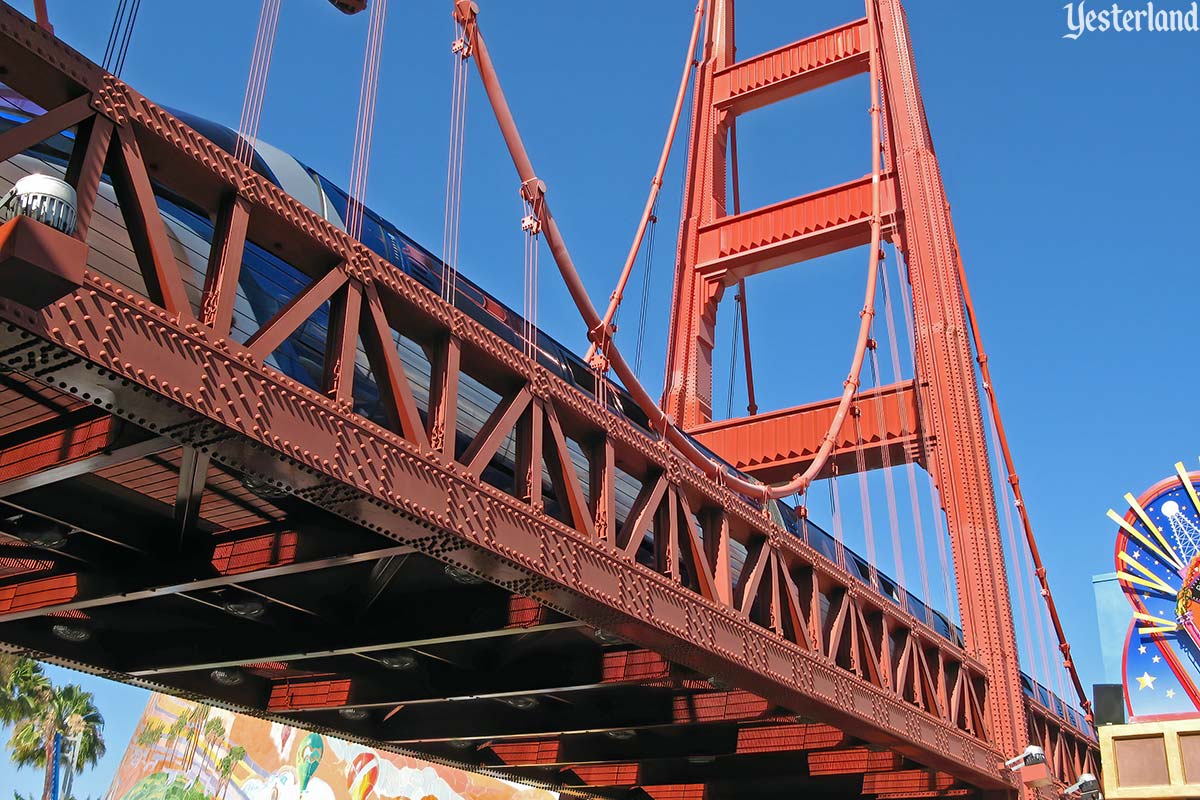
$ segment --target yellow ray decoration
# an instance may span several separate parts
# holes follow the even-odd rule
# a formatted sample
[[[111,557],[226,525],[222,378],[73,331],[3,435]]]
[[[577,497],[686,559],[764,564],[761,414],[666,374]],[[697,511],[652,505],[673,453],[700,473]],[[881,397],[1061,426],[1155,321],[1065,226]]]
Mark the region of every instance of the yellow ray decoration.
[[[1138,627],[1138,634],[1173,633],[1177,631],[1177,627],[1175,626],[1168,627],[1162,626],[1156,626],[1152,627]]]
[[[1184,566],[1181,560],[1168,543],[1158,527],[1152,523],[1144,509],[1140,505],[1135,497],[1131,493],[1127,493],[1123,496],[1126,501],[1135,512],[1146,527],[1155,537],[1167,553],[1171,555],[1175,563],[1181,570]]]
[[[1183,566],[1177,557],[1173,558],[1148,539],[1139,531],[1131,526],[1121,515],[1117,514],[1118,513],[1111,509],[1107,512],[1107,516],[1129,534],[1141,543],[1165,562],[1179,569],[1183,569]]]
[[[1128,556],[1128,554],[1123,551],[1119,553],[1119,559],[1124,563],[1132,567],[1142,574],[1154,587],[1167,594],[1174,595],[1175,593],[1174,589],[1161,578],[1136,560]]]
[[[1178,628],[1177,624],[1169,620],[1142,613],[1135,613],[1134,617],[1140,621],[1153,623],[1153,625],[1140,627],[1138,629],[1139,634],[1156,633],[1166,633],[1175,632]]]
[[[1117,573],[1119,579],[1144,586],[1154,591],[1160,592],[1174,598],[1177,594],[1172,590],[1164,590],[1158,585],[1136,575],[1123,571]]]

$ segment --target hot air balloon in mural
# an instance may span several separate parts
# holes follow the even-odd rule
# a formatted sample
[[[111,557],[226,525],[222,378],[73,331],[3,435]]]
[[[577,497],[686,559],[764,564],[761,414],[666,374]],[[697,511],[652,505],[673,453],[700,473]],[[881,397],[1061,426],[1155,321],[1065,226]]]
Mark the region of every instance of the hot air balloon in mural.
[[[302,740],[296,756],[296,767],[300,790],[301,794],[306,790],[313,775],[317,770],[324,751],[324,744],[321,736],[315,733],[310,733]]]
[[[380,765],[378,757],[374,752],[367,751],[359,754],[353,761],[350,768],[348,777],[350,800],[365,800],[375,785],[379,773]]]

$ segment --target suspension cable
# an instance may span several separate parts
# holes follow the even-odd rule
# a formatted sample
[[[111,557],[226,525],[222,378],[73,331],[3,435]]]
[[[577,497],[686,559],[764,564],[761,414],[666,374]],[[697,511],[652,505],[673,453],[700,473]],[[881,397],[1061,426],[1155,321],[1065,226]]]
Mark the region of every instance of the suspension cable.
[[[866,545],[868,562],[873,569],[877,569],[878,560],[874,532],[874,523],[871,507],[870,495],[865,454],[862,447],[855,447],[855,461],[858,483],[862,518],[861,522]],[[851,414],[856,442],[862,442],[861,417],[862,411],[860,402],[855,402],[851,409]]]
[[[465,136],[468,75],[467,62],[471,54],[470,45],[459,23],[455,20],[454,25],[458,36],[453,42],[451,48],[453,66],[448,150],[442,261],[442,298],[452,305],[455,301],[461,212],[461,201],[463,166],[465,159]]]
[[[365,195],[369,170],[374,128],[374,121],[380,73],[383,37],[387,10],[387,0],[372,0],[360,87],[360,96],[354,138],[354,145],[349,186],[348,218],[346,222],[347,232],[355,239],[360,239],[364,215]]]
[[[743,307],[740,301],[740,293],[735,298],[735,316],[731,331],[729,370],[727,385],[727,400],[726,417],[732,417],[732,410],[734,395],[734,376],[736,371],[738,351],[738,343],[742,329],[740,322],[742,318]]]
[[[118,77],[121,75],[132,37],[133,31],[140,8],[140,0],[119,0],[102,61],[102,65],[105,70]],[[44,13],[44,2],[39,6],[39,16]]]
[[[866,293],[852,365],[837,409],[821,446],[806,471],[785,484],[769,486],[737,474],[708,457],[658,406],[615,346],[608,347],[607,357],[618,377],[649,421],[679,453],[711,479],[721,481],[734,491],[768,500],[784,497],[802,490],[810,484],[828,460],[858,384],[871,320],[875,313],[874,306],[881,226],[880,201],[879,114],[877,101],[872,116],[873,167],[872,184],[871,248]],[[523,184],[538,180],[499,82],[496,71],[478,25],[477,8],[470,0],[457,0],[455,7],[456,17],[465,25],[483,85],[511,157]],[[539,207],[541,227],[564,283],[586,326],[593,343],[611,344],[611,338],[604,335],[603,321],[589,297],[544,195]]]
[[[117,6],[104,53],[100,65],[107,71],[111,71],[113,64],[113,57],[118,47],[117,43],[124,34],[124,25],[123,18],[127,10],[128,0],[118,0]]]
[[[658,204],[656,200],[654,210],[650,217],[650,224],[647,233],[643,259],[644,263],[643,269],[638,324],[638,334],[636,339],[634,365],[634,370],[640,377],[646,336],[646,326],[648,315],[654,249],[658,219],[657,214]]]
[[[259,127],[276,34],[281,4],[281,0],[263,0],[238,130],[239,136],[235,149],[235,157],[247,166],[251,165],[257,142]]]
[[[1062,665],[1069,674],[1088,722],[1093,722],[1091,705],[1070,654],[1070,648],[1048,583],[1046,570],[1039,553],[1005,430],[999,412],[998,404],[988,362],[968,285],[961,255],[955,241],[954,246],[960,287],[985,391],[995,424],[1001,452],[1014,500],[1023,529],[1034,572],[1039,582],[1051,623],[1057,636],[1062,657]]]
[[[752,355],[749,336],[748,303],[745,279],[739,277],[736,298],[739,305],[747,391],[747,410],[750,416],[756,415],[757,411],[753,376]],[[738,153],[736,117],[730,123],[730,161],[732,185],[733,212],[735,216],[741,213],[739,162]],[[732,386],[732,373],[730,380]]]
[[[651,183],[651,188],[630,249],[605,313],[590,335],[592,342],[584,359],[590,361],[597,350],[598,341],[602,355],[607,355],[608,345],[614,332],[612,323],[620,304],[638,252],[657,201],[673,142],[678,126],[691,72],[697,65],[695,54],[704,13],[704,0],[698,0],[694,13],[694,19],[683,71],[671,119],[655,173]]]
[[[912,447],[906,444],[903,448],[906,477],[921,576],[922,598],[928,607],[932,602],[929,580],[923,519],[920,509],[918,488]],[[881,271],[881,284],[884,300],[884,313],[889,343],[889,353],[892,367],[893,383],[898,384],[904,379],[901,368],[898,337],[896,330],[894,306],[888,280],[888,272],[886,265]],[[909,423],[907,406],[902,402],[899,407],[899,420],[902,439],[906,441],[913,431]],[[899,273],[899,259],[893,250],[894,259],[897,263],[897,272]]]
[[[929,488],[930,504],[934,522],[939,564],[946,611],[961,620],[960,608],[953,600],[951,564],[947,551],[947,533],[943,518],[944,513],[939,490],[931,475],[927,482]],[[910,354],[915,354],[914,312],[910,300],[910,294],[906,291],[900,291],[905,331]],[[898,250],[893,243],[898,282],[902,287],[905,281],[902,269],[902,262]]]
[[[525,356],[536,359],[539,351],[538,336],[539,260],[539,237],[542,231],[542,225],[540,221],[541,207],[544,202],[544,188],[537,179],[522,186],[521,194],[524,213],[521,222],[521,229],[525,236],[523,297],[524,341]]]
[[[894,478],[892,471],[891,454],[885,442],[881,450],[881,464],[884,480],[889,524],[896,568],[896,579],[902,591],[907,591],[908,583],[902,542],[900,532]],[[869,353],[873,385],[875,392],[875,401],[876,421],[881,437],[886,425],[886,418],[881,387],[878,359],[878,345],[873,341]],[[886,263],[880,271],[881,275],[886,271]],[[907,611],[907,602],[903,602],[904,607]]]
[[[1003,511],[1005,537],[1012,556],[1011,570],[1014,575],[1016,594],[1031,667],[1037,664],[1037,656],[1040,652],[1042,669],[1048,680],[1050,672],[1048,654],[1041,619],[1034,619],[1037,629],[1038,651],[1034,650],[1034,632],[1031,625],[1024,577],[1026,569],[1025,560],[1018,546],[1014,528],[1011,509],[1002,487],[1003,483],[996,474],[1000,506]],[[999,446],[994,417],[988,412],[987,417],[989,438],[994,452],[999,453]],[[1031,575],[1029,591],[1033,590]]]
[[[121,76],[132,39],[133,32],[140,9],[141,0],[133,0],[132,8],[130,12],[128,21],[121,44],[119,56],[116,62],[114,73],[117,77]]]

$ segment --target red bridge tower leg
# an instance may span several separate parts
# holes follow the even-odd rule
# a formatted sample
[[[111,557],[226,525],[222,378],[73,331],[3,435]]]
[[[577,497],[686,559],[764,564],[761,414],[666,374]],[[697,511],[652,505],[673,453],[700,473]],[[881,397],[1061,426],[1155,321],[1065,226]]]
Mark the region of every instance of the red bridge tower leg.
[[[958,596],[967,646],[987,667],[988,736],[1001,751],[1016,754],[1027,744],[1027,728],[1016,653],[1016,641],[980,400],[957,272],[955,236],[919,89],[905,14],[899,0],[868,0],[867,18],[737,63],[733,35],[733,0],[709,0],[705,48],[696,85],[684,212],[676,269],[663,408],[688,431],[712,420],[712,357],[717,308],[726,287],[747,276],[869,242],[870,178],[730,217],[726,209],[726,168],[729,126],[737,114],[869,70],[871,48],[875,46],[888,135],[883,199],[884,236],[897,243],[908,265],[915,321],[916,369],[922,462],[936,483],[948,521],[958,579]]]

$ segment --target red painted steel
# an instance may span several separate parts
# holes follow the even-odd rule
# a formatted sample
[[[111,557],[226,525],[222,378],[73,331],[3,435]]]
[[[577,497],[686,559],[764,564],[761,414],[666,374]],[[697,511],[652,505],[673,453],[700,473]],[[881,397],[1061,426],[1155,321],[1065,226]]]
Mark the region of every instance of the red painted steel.
[[[4,276],[12,286],[11,298],[31,307],[41,307],[68,294],[81,282],[82,272],[77,268],[82,262],[87,249],[79,240],[22,216],[17,216],[0,226],[0,259],[4,265]],[[40,269],[35,265],[52,263],[62,266],[55,269]]]
[[[574,767],[571,771],[580,780],[591,787],[608,786],[633,786],[638,783],[639,769],[636,763],[592,765]]]
[[[768,483],[783,481],[804,470],[812,462],[835,413],[838,400],[827,400],[790,409],[762,413],[751,417],[717,421],[698,426],[691,431],[696,439],[740,469]],[[842,425],[833,455],[820,477],[831,475],[835,466],[839,475],[851,474],[858,470],[857,453],[862,452],[867,469],[878,468],[884,464],[883,451],[888,450],[891,464],[903,463],[906,450],[918,464],[924,459],[920,447],[931,445],[912,432],[907,421],[917,419],[917,395],[910,382],[861,392],[856,395],[858,431]]]
[[[742,113],[869,71],[870,35],[867,20],[862,19],[736,63],[716,71],[713,76],[713,103],[719,110]]]
[[[298,537],[295,532],[288,531],[243,539],[219,544],[215,547],[212,558],[213,567],[223,575],[237,575],[255,571],[268,567],[295,563]]]
[[[41,609],[66,602],[74,598],[78,590],[78,576],[73,573],[32,580],[0,587],[0,614],[8,614]]]
[[[863,794],[903,793],[906,797],[911,793],[946,790],[954,785],[953,777],[945,774],[915,769],[865,774],[863,781]]]
[[[561,740],[556,738],[531,741],[515,740],[493,743],[490,748],[495,755],[505,764],[514,765],[539,765],[554,764],[558,762]]]
[[[846,742],[846,734],[841,730],[832,726],[816,723],[802,724],[773,725],[745,728],[739,731],[736,748],[738,753],[751,753],[793,751],[806,751],[837,746]]]
[[[1019,753],[1026,743],[1025,703],[1020,681],[1015,632],[993,487],[988,469],[988,449],[963,310],[947,202],[919,90],[905,13],[897,0],[879,0],[878,19],[885,73],[885,98],[889,109],[892,159],[901,182],[902,242],[912,284],[917,374],[922,386],[921,429],[939,442],[930,455],[930,472],[938,487],[947,516],[958,579],[959,601],[967,643],[987,665],[990,737],[1006,752]]]
[[[97,418],[89,410],[88,415],[94,418],[71,424],[64,428],[0,450],[0,483],[5,483],[32,475],[48,467],[76,462],[102,453],[112,446],[118,426],[117,421],[111,417],[105,416]]]
[[[324,680],[288,680],[275,685],[268,700],[267,710],[274,711],[308,708],[335,707],[344,705],[349,697],[352,689],[352,681],[347,679],[326,679]]]
[[[732,216],[723,216],[699,227],[697,269],[706,280],[727,286],[752,275],[870,243],[872,180],[866,177],[842,185]],[[889,216],[895,213],[895,182],[891,176],[884,175],[881,186],[882,214]],[[711,296],[719,291],[714,287],[707,290]]]
[[[827,775],[858,774],[896,770],[901,767],[903,761],[896,753],[861,747],[853,747],[826,751],[810,752],[807,757],[809,773],[813,775]]]
[[[677,785],[646,786],[640,787],[651,800],[705,800],[705,789],[704,784],[675,784]]]

